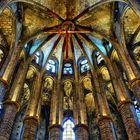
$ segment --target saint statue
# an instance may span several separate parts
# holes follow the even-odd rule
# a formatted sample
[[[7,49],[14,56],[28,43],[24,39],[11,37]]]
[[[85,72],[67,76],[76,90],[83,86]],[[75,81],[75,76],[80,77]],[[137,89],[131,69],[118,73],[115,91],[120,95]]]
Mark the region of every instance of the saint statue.
[[[64,99],[64,108],[67,109],[72,109],[73,100],[72,95],[72,82],[68,81],[64,82],[64,90],[65,94]]]
[[[84,88],[87,90],[92,91],[92,86],[91,79],[89,77],[85,77],[87,78],[84,78],[83,83]]]
[[[46,79],[45,77],[44,84],[44,88],[45,92],[50,91],[53,89],[53,80],[51,78],[47,77]]]

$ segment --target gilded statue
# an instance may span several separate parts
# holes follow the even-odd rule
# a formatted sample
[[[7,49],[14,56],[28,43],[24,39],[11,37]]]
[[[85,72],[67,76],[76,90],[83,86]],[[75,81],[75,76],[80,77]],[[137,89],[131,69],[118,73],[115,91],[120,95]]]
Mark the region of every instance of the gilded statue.
[[[88,112],[92,112],[95,108],[95,104],[94,99],[92,93],[88,93],[85,97],[85,102],[87,109]]]
[[[89,77],[85,77],[87,78],[84,78],[83,83],[83,87],[87,90],[92,91],[92,86],[91,79]]]
[[[70,81],[66,81],[65,83],[64,81],[64,91],[66,96],[69,97],[71,96],[72,90],[72,83]]]
[[[67,81],[65,82],[64,83],[64,94],[65,92],[64,101],[64,109],[72,109],[73,100],[72,95],[72,82],[68,81]]]
[[[53,80],[49,77],[48,77],[44,79],[44,88],[45,92],[50,91],[53,89]]]

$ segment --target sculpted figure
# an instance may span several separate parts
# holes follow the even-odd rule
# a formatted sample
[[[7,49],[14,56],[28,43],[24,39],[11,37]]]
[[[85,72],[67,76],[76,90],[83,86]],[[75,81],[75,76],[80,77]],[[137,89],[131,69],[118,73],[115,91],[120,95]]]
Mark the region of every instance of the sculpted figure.
[[[42,100],[44,104],[49,104],[51,99],[51,92],[53,88],[53,79],[49,78],[51,77],[46,77],[44,80],[44,86],[42,96]]]
[[[47,105],[48,104],[51,102],[51,96],[50,98],[49,94],[47,94],[43,93],[42,96],[42,103]]]
[[[92,93],[88,93],[85,97],[85,102],[87,109],[88,112],[90,112],[94,110],[95,108],[95,104],[94,99]]]
[[[84,78],[83,83],[84,88],[90,91],[92,91],[92,86],[91,79],[89,77],[85,77],[87,78]]]
[[[47,77],[46,79],[45,77],[44,84],[44,88],[45,92],[50,91],[53,89],[53,80],[51,78]]]
[[[26,78],[29,79],[33,78],[35,73],[33,69],[32,71],[32,68],[28,68],[30,69],[28,70]]]
[[[30,96],[30,92],[29,88],[27,84],[24,84],[24,94],[22,98],[21,105],[22,105],[29,100]]]
[[[70,81],[66,81],[64,84],[64,91],[67,97],[70,97],[72,90],[72,83]]]
[[[67,109],[72,109],[73,100],[71,94],[72,96],[72,82],[68,81],[67,81],[65,82],[64,83],[64,90],[65,94],[64,101],[64,108]]]

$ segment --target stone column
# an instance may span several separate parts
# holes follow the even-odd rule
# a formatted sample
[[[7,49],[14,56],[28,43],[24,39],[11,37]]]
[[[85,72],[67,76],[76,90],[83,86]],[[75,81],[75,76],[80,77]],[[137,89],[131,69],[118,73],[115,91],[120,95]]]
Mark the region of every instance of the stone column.
[[[23,136],[23,140],[34,140],[36,135],[36,130],[38,126],[40,119],[41,103],[40,105],[41,100],[41,96],[42,84],[42,75],[44,74],[40,73],[37,73],[36,77],[35,77],[32,89],[31,94],[28,105],[25,118],[24,119],[24,125]]]
[[[62,87],[63,89],[63,84],[59,81],[58,87],[59,86],[57,90],[58,102],[59,107],[59,111],[58,124],[61,125],[63,121],[63,113],[64,112],[63,107],[64,97],[63,93],[64,95],[63,91]],[[57,115],[57,114],[56,113],[56,115]]]
[[[60,93],[60,82],[57,81],[56,83],[56,80],[54,80],[53,91],[51,99],[51,103],[50,116],[50,121],[49,132],[50,140],[61,140],[62,136],[62,128],[60,122],[63,120],[60,120],[59,115],[60,117],[59,112],[60,114],[59,109],[59,105],[58,107],[60,99],[58,96],[59,96],[58,93]]]
[[[78,119],[79,119],[78,115],[80,114],[79,106],[77,101],[78,97],[79,89],[79,85],[78,70],[77,65],[75,61],[73,61],[74,71],[74,80],[75,90],[73,94],[73,116],[75,123],[75,125],[77,125],[79,121]],[[76,59],[73,51],[72,55],[73,53],[72,58],[73,60],[77,60]],[[72,39],[71,37],[70,40],[71,46],[73,46]]]
[[[53,85],[53,87],[51,99],[50,113],[50,125],[55,125],[56,123],[56,104],[57,100],[56,89],[56,80],[55,78]]]
[[[100,74],[98,74],[98,68],[96,72],[94,70],[94,77],[93,77],[95,89],[96,90],[97,106],[97,119],[100,131],[101,131],[101,136],[103,140],[116,140],[116,137],[114,131],[112,120],[110,114],[110,112],[109,107],[107,102],[105,92],[104,94],[104,89],[102,83],[102,78]]]
[[[53,125],[49,127],[50,136],[49,137],[50,140],[61,140],[62,138],[62,127],[59,125]]]
[[[125,103],[120,103],[118,106],[118,108],[121,114],[125,128],[126,128],[126,131],[128,135],[129,140],[139,140],[140,138],[140,128],[139,123],[137,119],[136,114],[134,114],[135,110],[133,104],[130,102],[123,102]]]
[[[125,71],[128,78],[129,85],[129,89],[133,92],[134,96],[136,97],[139,102],[140,102],[140,97],[139,93],[140,89],[140,75],[136,67],[132,61],[125,47],[125,45],[122,49],[119,45],[120,44],[115,43],[113,44],[117,52],[120,59],[120,61],[124,70]]]
[[[78,95],[77,96],[77,103],[78,101],[77,106],[78,111],[77,109],[78,119],[78,123],[75,127],[76,138],[79,140],[88,140],[88,132],[87,119],[86,104],[85,106],[84,93],[82,91],[82,83],[79,83],[77,87],[78,88],[77,91]]]
[[[10,137],[11,132],[14,121],[16,114],[17,109],[15,105],[14,104],[8,105],[10,104],[6,105],[5,106],[5,112],[4,117],[0,126],[0,140],[8,140]]]
[[[75,132],[77,140],[88,140],[88,129],[87,125],[81,124],[79,124],[75,126]]]
[[[0,95],[2,95],[0,99],[1,100],[3,100],[3,98],[5,95],[7,88],[9,85],[12,78],[12,76],[16,67],[16,65],[17,65],[20,54],[20,52],[19,52],[21,48],[21,45],[19,50],[19,48],[15,50],[13,54],[11,56],[11,52],[12,50],[10,51],[0,71],[0,82],[1,80],[0,85]]]
[[[115,136],[116,138],[114,131],[112,120],[110,117],[107,117],[103,116],[99,118],[98,123],[100,129],[101,135],[102,140],[111,140],[116,139]]]
[[[113,83],[116,93],[118,100],[118,107],[123,120],[124,125],[126,129],[127,135],[128,133],[128,138],[131,140],[132,138],[135,139],[140,138],[140,129],[138,119],[137,119],[133,103],[132,102],[128,97],[127,91],[121,78],[121,74],[120,74],[115,62],[113,63],[114,73],[112,69],[111,71],[111,66],[109,66],[111,77],[113,76],[115,78],[112,78]]]
[[[84,85],[88,83],[86,83],[87,81],[83,79],[87,79],[87,77],[84,77],[81,82],[80,84],[79,82],[79,86],[78,89],[79,87],[78,96],[79,107],[80,115],[80,119],[79,124],[87,125],[87,112],[86,107],[84,94],[83,89],[85,86]],[[90,80],[88,84],[92,82]],[[89,86],[91,87],[90,84]]]
[[[58,79],[56,80],[55,78],[54,84],[54,88],[53,92],[54,91],[52,96],[51,103],[50,119],[50,126],[49,130],[50,140],[60,140],[62,134],[61,129],[62,131],[61,127],[63,115],[62,101],[63,103],[62,95],[60,95],[61,93],[61,78],[62,74],[63,60],[63,51],[62,53],[61,58],[60,62],[61,61],[59,68]]]
[[[35,140],[35,136],[37,129],[38,123],[36,119],[30,118],[31,119],[24,120],[24,129],[23,140]]]
[[[78,82],[75,81],[75,92],[73,94],[73,116],[76,126],[78,123],[78,116],[79,112],[77,98],[78,100],[78,91],[79,85],[78,87]]]
[[[5,140],[9,139],[11,132],[14,121],[16,114],[17,110],[18,112],[20,105],[19,107],[18,99],[19,97],[24,84],[25,79],[28,68],[28,64],[24,63],[21,62],[20,66],[17,73],[12,86],[10,90],[9,96],[7,100],[5,102],[5,108],[4,117],[2,122],[0,126],[0,139]]]

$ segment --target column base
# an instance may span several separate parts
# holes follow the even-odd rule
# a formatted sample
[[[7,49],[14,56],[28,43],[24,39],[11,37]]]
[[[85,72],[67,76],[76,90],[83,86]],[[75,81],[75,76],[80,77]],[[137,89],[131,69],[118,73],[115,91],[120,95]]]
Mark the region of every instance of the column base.
[[[10,136],[12,128],[16,114],[16,110],[17,110],[16,106],[12,105],[6,105],[5,108],[5,112],[2,122],[0,126],[0,140],[8,140]]]

